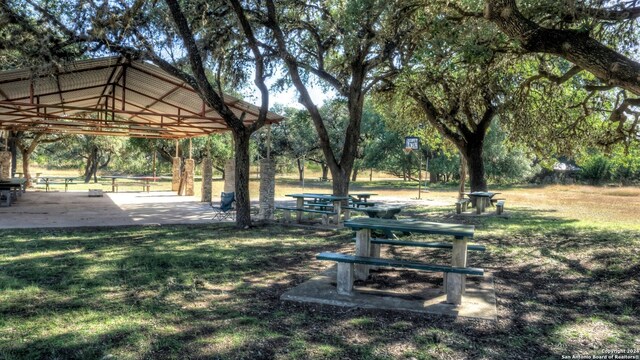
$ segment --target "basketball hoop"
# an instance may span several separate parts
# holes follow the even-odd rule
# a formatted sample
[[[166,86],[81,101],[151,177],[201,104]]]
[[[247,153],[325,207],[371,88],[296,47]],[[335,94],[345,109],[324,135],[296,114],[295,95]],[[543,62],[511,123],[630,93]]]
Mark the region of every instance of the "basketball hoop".
[[[403,153],[404,151],[405,155],[409,155],[411,153],[412,149],[413,148],[408,147],[404,147],[406,148],[403,148]]]

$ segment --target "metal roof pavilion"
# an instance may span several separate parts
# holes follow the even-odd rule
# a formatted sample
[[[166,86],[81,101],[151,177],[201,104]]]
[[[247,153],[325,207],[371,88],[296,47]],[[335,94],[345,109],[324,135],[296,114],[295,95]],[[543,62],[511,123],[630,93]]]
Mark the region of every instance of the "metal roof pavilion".
[[[140,61],[130,61],[122,57],[105,58],[76,61],[62,68],[52,66],[34,71],[30,69],[19,69],[0,72],[0,130],[102,135],[177,139],[204,135],[229,130],[221,116],[206,104],[189,85],[152,64]],[[244,101],[224,95],[225,104],[239,117],[244,113],[244,121],[247,125],[257,120],[259,108]],[[265,124],[276,123],[284,118],[269,111]]]

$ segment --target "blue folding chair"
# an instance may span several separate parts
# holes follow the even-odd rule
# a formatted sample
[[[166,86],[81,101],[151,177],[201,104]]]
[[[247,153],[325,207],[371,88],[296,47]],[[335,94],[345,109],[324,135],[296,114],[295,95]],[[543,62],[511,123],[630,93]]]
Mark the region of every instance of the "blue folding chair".
[[[233,192],[225,193],[227,192],[221,192],[221,201],[220,206],[216,206],[211,203],[211,207],[212,207],[214,211],[214,215],[212,220],[219,220],[234,219],[236,210],[234,205],[235,201],[235,193]]]

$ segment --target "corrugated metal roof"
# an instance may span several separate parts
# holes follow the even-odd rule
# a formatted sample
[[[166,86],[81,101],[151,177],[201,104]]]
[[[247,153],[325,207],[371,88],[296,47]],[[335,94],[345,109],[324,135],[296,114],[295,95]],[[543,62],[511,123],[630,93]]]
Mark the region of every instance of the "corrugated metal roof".
[[[0,72],[0,129],[51,132],[60,132],[171,138],[191,137],[229,130],[221,116],[213,109],[205,105],[196,92],[187,84],[152,64],[139,61],[128,61],[121,57],[110,57],[98,59],[82,60],[59,67],[52,65],[37,69],[20,69]],[[245,124],[257,120],[259,108],[251,104],[224,94],[224,101],[237,116],[245,112]],[[269,111],[266,123],[275,123],[284,118]]]

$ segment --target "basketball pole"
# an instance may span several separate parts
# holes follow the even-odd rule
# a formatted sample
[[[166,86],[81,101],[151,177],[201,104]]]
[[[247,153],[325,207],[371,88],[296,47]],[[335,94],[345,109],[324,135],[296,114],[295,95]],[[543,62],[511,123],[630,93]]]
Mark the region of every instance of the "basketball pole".
[[[418,198],[420,201],[421,197],[421,180],[422,162],[422,156],[423,155],[419,154],[419,169],[418,167],[419,173],[419,193]]]

